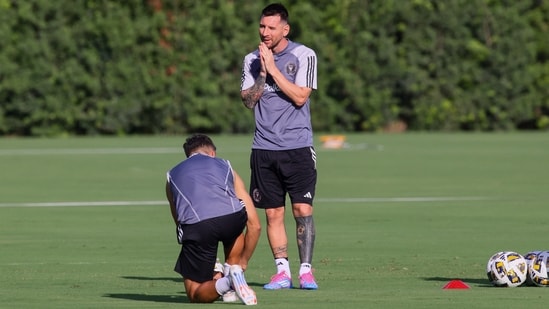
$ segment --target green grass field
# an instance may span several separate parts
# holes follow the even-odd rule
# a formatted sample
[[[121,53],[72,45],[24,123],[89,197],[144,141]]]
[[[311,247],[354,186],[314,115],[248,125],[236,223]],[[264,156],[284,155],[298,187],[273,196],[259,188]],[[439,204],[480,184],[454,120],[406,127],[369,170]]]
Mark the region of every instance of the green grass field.
[[[549,250],[547,239],[549,191],[549,135],[545,133],[455,134],[417,134],[373,135],[347,135],[348,149],[329,150],[317,145],[319,178],[315,207],[317,235],[314,265],[319,291],[264,291],[261,287],[273,275],[274,267],[264,233],[245,276],[257,293],[260,308],[510,308],[545,307],[549,301],[548,289],[535,287],[497,288],[490,286],[485,274],[485,263],[494,252],[511,249],[523,254],[532,250]],[[219,302],[209,305],[189,305],[180,277],[172,269],[179,250],[163,189],[166,171],[184,157],[181,147],[184,137],[130,137],[124,138],[0,139],[0,308],[162,308],[239,306]],[[221,157],[228,158],[247,183],[251,136],[213,136]],[[441,288],[452,279],[461,279],[471,287],[467,290],[446,290]],[[294,241],[290,245],[290,259],[296,285],[298,258]],[[290,241],[294,239],[294,221],[288,216]]]

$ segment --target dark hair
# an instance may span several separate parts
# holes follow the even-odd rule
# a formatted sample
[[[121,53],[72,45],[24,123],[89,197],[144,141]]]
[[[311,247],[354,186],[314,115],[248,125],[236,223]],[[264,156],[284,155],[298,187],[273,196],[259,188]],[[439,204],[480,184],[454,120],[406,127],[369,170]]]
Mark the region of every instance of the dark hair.
[[[211,138],[204,134],[194,134],[186,139],[186,141],[183,145],[183,148],[186,155],[188,157],[196,150],[199,148],[204,147],[210,147],[214,150],[216,150],[216,147],[211,139]]]
[[[289,20],[289,15],[287,9],[280,3],[274,3],[265,7],[262,12],[262,16],[274,16],[279,15],[281,19],[282,20],[288,22]]]

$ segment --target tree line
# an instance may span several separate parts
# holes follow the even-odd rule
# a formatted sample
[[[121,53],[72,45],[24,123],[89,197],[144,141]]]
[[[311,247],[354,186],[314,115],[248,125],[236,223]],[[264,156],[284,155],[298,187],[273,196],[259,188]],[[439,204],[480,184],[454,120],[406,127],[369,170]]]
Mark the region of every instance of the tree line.
[[[239,93],[241,69],[243,56],[257,47],[259,14],[268,1],[244,0],[210,0],[198,1],[176,0],[56,0],[0,0],[0,135],[32,136],[89,135],[170,134],[193,132],[220,133],[248,133],[254,130],[253,114],[242,105]],[[318,56],[318,90],[313,92],[311,106],[314,130],[325,132],[373,132],[385,130],[456,131],[549,130],[549,1],[539,0],[318,0],[312,1],[288,0],[283,2],[289,10],[291,30],[289,38],[313,48]]]

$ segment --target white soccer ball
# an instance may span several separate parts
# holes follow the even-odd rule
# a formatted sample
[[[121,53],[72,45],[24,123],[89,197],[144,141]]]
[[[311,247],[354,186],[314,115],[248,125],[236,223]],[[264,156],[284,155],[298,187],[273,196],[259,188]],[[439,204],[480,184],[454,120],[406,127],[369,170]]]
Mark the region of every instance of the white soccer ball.
[[[503,287],[518,287],[526,281],[527,273],[527,263],[523,256],[516,252],[512,251],[501,251],[491,256],[488,262],[486,270],[488,278],[494,286]]]
[[[534,285],[533,280],[532,282],[531,274],[532,264],[535,259],[540,252],[543,252],[541,251],[531,251],[523,255],[526,261],[527,265],[527,273],[526,284],[529,285]]]
[[[549,286],[549,251],[540,251],[535,257],[532,261],[529,271],[529,276],[531,281],[537,286]]]

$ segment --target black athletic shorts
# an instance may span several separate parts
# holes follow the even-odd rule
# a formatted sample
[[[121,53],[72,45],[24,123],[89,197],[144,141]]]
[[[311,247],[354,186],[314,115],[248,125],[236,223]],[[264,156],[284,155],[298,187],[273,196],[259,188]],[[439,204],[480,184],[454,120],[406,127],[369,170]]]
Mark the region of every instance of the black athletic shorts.
[[[316,154],[313,147],[306,147],[297,149],[278,151],[252,149],[250,164],[251,169],[250,194],[257,208],[273,208],[285,206],[286,194],[289,195],[291,203],[306,203],[312,206],[314,197],[317,178],[316,161]]]
[[[205,220],[195,224],[181,225],[183,230],[182,243],[182,247],[177,261],[174,270],[179,273],[186,279],[201,283],[212,280],[213,276],[213,271],[217,255],[219,242],[222,242],[225,248],[232,246],[237,238],[243,231],[246,225],[247,219],[247,212],[243,209],[236,213]]]

